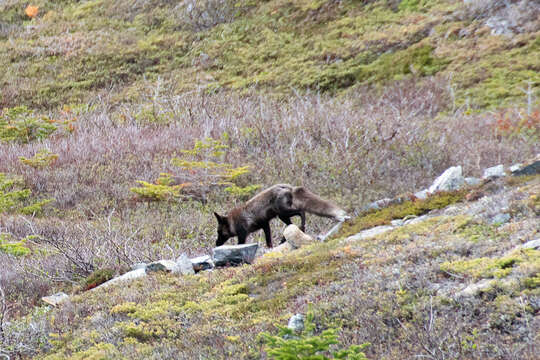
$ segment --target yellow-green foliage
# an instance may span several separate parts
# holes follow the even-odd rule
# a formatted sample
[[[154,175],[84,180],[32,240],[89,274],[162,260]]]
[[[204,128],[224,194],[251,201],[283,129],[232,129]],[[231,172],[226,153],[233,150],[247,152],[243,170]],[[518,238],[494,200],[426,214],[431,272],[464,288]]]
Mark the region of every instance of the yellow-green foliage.
[[[508,276],[513,270],[515,266],[524,263],[536,264],[536,266],[540,266],[540,251],[529,249],[527,250],[515,250],[512,254],[498,258],[491,258],[485,257],[466,260],[460,260],[442,263],[440,267],[443,271],[472,277],[477,279],[482,278],[494,278],[492,277],[502,278]]]
[[[409,215],[419,216],[435,209],[440,209],[457,202],[461,201],[465,195],[465,191],[459,191],[438,193],[423,200],[405,201],[403,203],[391,205],[382,209],[366,213],[344,224],[337,236],[342,237],[356,234],[362,230],[381,225],[389,224],[391,220],[404,218]]]
[[[46,138],[55,131],[58,130],[56,126],[51,123],[55,122],[44,116],[41,117],[34,115],[33,111],[29,110],[26,106],[21,106],[17,107],[3,109],[0,113],[0,141],[7,142],[14,142],[27,143],[36,140],[42,140]]]
[[[132,187],[130,190],[144,199],[157,201],[166,200],[173,200],[181,197],[182,189],[191,185],[188,183],[173,185],[174,181],[171,174],[165,173],[161,173],[155,184],[149,183],[145,181],[137,181],[142,187]]]
[[[13,176],[9,176],[3,173],[0,173],[0,213],[20,213],[28,215],[35,215],[40,213],[43,211],[43,207],[53,201],[53,199],[47,199],[35,202],[31,202],[31,190],[24,188],[24,183],[21,177]]]
[[[30,249],[25,246],[26,238],[16,242],[10,241],[7,239],[9,238],[7,234],[0,234],[0,251],[11,255],[18,256],[23,256],[28,254],[31,252]]]
[[[32,158],[20,157],[19,156],[19,160],[24,164],[32,167],[37,169],[46,167],[51,165],[58,159],[58,154],[54,154],[47,149],[42,149],[35,154]]]

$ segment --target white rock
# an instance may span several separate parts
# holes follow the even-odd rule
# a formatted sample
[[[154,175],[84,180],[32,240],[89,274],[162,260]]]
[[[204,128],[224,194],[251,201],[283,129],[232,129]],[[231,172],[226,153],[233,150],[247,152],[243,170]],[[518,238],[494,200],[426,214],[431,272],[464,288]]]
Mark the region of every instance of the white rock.
[[[131,280],[142,277],[146,276],[146,270],[145,268],[141,268],[139,269],[133,270],[122,275],[112,279],[100,285],[93,289],[91,290],[108,287],[108,286],[116,284],[123,281]]]
[[[210,256],[208,255],[203,255],[205,256],[200,256],[196,258],[194,258],[190,260],[192,264],[193,269],[197,272],[205,270],[209,270],[214,268],[214,264]]]
[[[284,230],[283,234],[285,238],[295,249],[300,247],[314,242],[315,240],[310,236],[301,231],[295,224],[290,224]]]
[[[344,222],[340,221],[329,230],[325,235],[321,235],[317,236],[317,240],[323,242],[330,237],[337,233],[343,224],[343,223]]]
[[[465,181],[462,175],[462,166],[454,166],[456,167],[451,167],[444,171],[434,182],[429,189],[429,193],[433,193],[439,191],[449,191],[456,190],[460,188],[464,185]]]
[[[131,266],[131,270],[143,269],[146,268],[147,264],[145,263],[136,263]]]
[[[49,296],[43,297],[42,296],[42,301],[43,301],[48,304],[56,307],[57,306],[69,298],[69,296],[62,292],[60,292]]]
[[[396,227],[403,226],[405,222],[403,219],[396,219],[391,221],[391,225]]]
[[[429,190],[427,189],[425,189],[415,193],[414,196],[417,198],[422,200],[427,198],[429,195]]]
[[[501,177],[505,176],[504,170],[504,166],[501,164],[496,166],[485,169],[483,173],[483,177],[484,179],[491,178]]]
[[[173,270],[177,271],[172,273],[178,273],[184,275],[190,275],[195,274],[195,272],[192,261],[189,259],[187,255],[183,253],[176,260],[176,268]]]
[[[460,292],[456,293],[456,297],[458,298],[467,297],[472,297],[477,295],[483,291],[491,287],[494,280],[490,279],[483,279],[477,283],[471,284],[466,287],[462,290]]]
[[[521,169],[523,165],[524,164],[519,163],[517,164],[513,164],[515,165],[510,166],[509,170],[513,173]]]
[[[296,332],[296,333],[300,333],[303,331],[304,327],[304,318],[305,318],[303,314],[295,314],[295,315],[291,317],[288,323],[288,328]]]
[[[346,242],[351,241],[362,240],[374,237],[380,234],[382,234],[395,228],[394,226],[384,225],[380,226],[379,226],[365,230],[362,231],[354,235],[350,236],[345,239]]]
[[[482,180],[475,177],[467,177],[464,179],[466,184],[470,186],[477,186],[481,184],[482,182]]]
[[[161,271],[175,273],[180,273],[180,269],[178,265],[175,261],[171,260],[160,260],[151,263],[147,265],[145,269],[147,274],[148,273],[157,272]]]
[[[536,240],[529,241],[524,244],[520,246],[520,248],[525,249],[533,249],[537,250],[540,249],[540,239],[536,239]]]
[[[213,259],[215,266],[220,266],[239,265],[245,263],[251,264],[255,257],[258,248],[258,244],[252,243],[253,244],[231,245],[224,245],[213,249]]]

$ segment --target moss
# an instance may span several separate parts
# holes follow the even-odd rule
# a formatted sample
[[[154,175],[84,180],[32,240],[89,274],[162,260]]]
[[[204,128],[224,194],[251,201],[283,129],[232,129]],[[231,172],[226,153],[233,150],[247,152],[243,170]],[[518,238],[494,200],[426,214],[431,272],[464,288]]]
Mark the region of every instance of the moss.
[[[436,194],[424,200],[404,201],[403,203],[391,205],[382,209],[366,213],[344,224],[337,237],[344,237],[353,235],[365,229],[377,226],[389,224],[392,219],[400,219],[410,215],[420,216],[432,210],[440,209],[457,202],[462,201],[466,193],[464,189],[456,192],[440,193]]]
[[[115,271],[112,269],[104,268],[106,269],[100,269],[95,271],[88,276],[84,281],[84,290],[89,290],[96,287],[105,282],[113,278]]]

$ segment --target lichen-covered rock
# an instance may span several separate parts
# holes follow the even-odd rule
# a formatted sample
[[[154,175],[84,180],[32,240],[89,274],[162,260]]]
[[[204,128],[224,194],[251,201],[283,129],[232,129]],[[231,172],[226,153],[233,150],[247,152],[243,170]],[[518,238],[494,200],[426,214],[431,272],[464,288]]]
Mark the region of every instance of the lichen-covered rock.
[[[138,268],[140,269],[133,270],[126,273],[122,275],[112,279],[108,281],[93,289],[91,290],[98,289],[108,287],[108,286],[116,284],[119,282],[130,280],[146,276],[146,268]]]
[[[180,272],[179,268],[176,262],[171,260],[158,260],[160,261],[153,262],[147,265],[145,269],[147,274],[148,273],[157,272],[163,271],[164,272],[181,273]]]
[[[288,323],[287,327],[297,333],[301,333],[304,329],[304,320],[305,318],[303,314],[295,314],[295,315],[291,317]]]
[[[298,248],[307,244],[313,243],[315,240],[310,236],[301,231],[295,224],[290,224],[284,230],[283,234],[285,238],[294,248]]]
[[[181,254],[176,260],[176,268],[173,270],[177,271],[172,273],[176,273],[184,275],[190,275],[195,274],[195,271],[192,262],[188,257],[186,254]]]
[[[462,175],[462,166],[454,166],[456,167],[451,167],[444,171],[433,183],[428,190],[430,194],[439,191],[450,191],[457,190],[462,187],[466,183]]]
[[[57,306],[69,298],[69,296],[62,292],[60,292],[49,296],[43,297],[42,296],[42,301],[43,301],[48,304],[56,307]]]
[[[246,263],[251,264],[255,257],[258,248],[258,244],[252,243],[253,244],[231,245],[224,245],[213,249],[213,260],[216,267],[225,266],[234,266]]]
[[[208,255],[204,255],[191,259],[190,261],[195,272],[203,271],[206,270],[210,270],[214,268],[214,264],[210,256]]]
[[[485,169],[483,173],[483,177],[484,179],[501,177],[505,176],[504,167],[502,164],[496,166]]]

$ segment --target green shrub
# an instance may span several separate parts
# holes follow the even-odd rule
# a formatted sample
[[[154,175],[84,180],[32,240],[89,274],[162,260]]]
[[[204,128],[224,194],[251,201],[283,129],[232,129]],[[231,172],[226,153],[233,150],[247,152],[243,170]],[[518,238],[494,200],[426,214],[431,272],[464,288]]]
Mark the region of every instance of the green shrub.
[[[48,118],[43,116],[41,117],[34,115],[33,111],[29,110],[26,106],[17,106],[19,107],[7,108],[0,113],[0,141],[7,142],[11,142],[26,143],[37,140],[42,140],[46,138],[56,131],[57,127],[53,124],[54,120]]]
[[[32,158],[27,158],[23,156],[19,157],[20,162],[24,164],[32,167],[38,169],[46,167],[51,165],[58,159],[58,155],[51,152],[47,149],[42,149],[35,154]]]
[[[34,215],[42,212],[44,206],[52,202],[54,199],[46,199],[35,202],[30,202],[31,190],[24,188],[24,183],[21,177],[15,176],[8,176],[4,173],[0,173],[0,213],[20,213],[28,215]]]
[[[297,359],[316,360],[338,359],[363,360],[367,359],[362,350],[368,346],[368,342],[360,346],[353,345],[346,349],[339,350],[334,352],[329,350],[331,346],[339,344],[338,340],[337,329],[329,329],[325,330],[319,335],[314,335],[313,313],[308,313],[306,317],[305,327],[301,334],[296,334],[293,330],[286,327],[278,326],[280,332],[277,336],[266,333],[261,334],[262,338],[266,345],[265,349],[271,359],[282,360],[293,360]],[[330,354],[330,357],[324,354]]]

